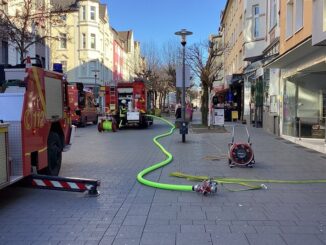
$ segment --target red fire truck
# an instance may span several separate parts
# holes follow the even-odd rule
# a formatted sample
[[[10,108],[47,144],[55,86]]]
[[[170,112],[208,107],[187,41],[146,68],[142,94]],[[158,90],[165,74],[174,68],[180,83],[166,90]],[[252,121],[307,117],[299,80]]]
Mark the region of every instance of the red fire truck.
[[[106,86],[101,88],[104,95],[104,106],[107,112],[111,112],[111,114],[115,115],[117,123],[121,126],[120,109],[124,101],[127,108],[126,119],[123,126],[136,125],[143,127],[147,127],[153,124],[153,118],[145,115],[150,112],[151,104],[150,93],[146,89],[144,81],[140,80],[136,80],[132,82],[121,82],[117,83],[117,86]]]
[[[0,189],[35,173],[40,173],[53,176],[57,176],[60,170],[62,158],[62,152],[69,149],[74,132],[74,126],[71,125],[71,118],[68,101],[68,84],[62,73],[46,70],[40,67],[33,66],[28,64],[15,66],[0,67],[0,179]]]
[[[97,124],[98,118],[97,103],[96,105],[93,92],[89,90],[84,89],[83,83],[77,83],[75,84],[70,84],[68,87],[69,101],[69,105],[71,112],[72,124],[78,126],[86,126],[86,124],[90,122],[96,124]]]

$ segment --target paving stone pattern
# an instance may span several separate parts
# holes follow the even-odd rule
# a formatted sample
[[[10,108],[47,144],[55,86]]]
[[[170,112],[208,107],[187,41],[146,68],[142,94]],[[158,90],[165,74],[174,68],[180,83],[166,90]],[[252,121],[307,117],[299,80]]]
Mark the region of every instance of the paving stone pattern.
[[[218,195],[204,196],[196,193],[161,190],[140,185],[136,180],[137,173],[144,168],[163,159],[164,155],[151,143],[154,136],[167,130],[165,124],[155,121],[153,127],[146,129],[128,129],[113,133],[98,133],[95,125],[79,129],[72,149],[64,154],[61,175],[101,179],[101,195],[96,198],[85,197],[82,193],[74,193],[11,187],[0,191],[0,244],[53,244],[57,245],[72,244],[89,244],[118,245],[122,244],[163,245],[270,245],[311,245],[326,244],[326,184],[303,184],[299,185],[277,184],[267,184],[268,190],[230,192],[219,185]],[[195,184],[186,180],[170,177],[169,172],[178,171],[196,175],[266,179],[326,179],[326,161],[320,154],[307,151],[259,129],[249,127],[257,165],[253,168],[229,168],[226,159],[227,145],[231,137],[230,133],[207,133],[195,134],[190,132],[185,143],[181,143],[181,137],[177,130],[173,136],[163,139],[162,143],[174,156],[173,163],[147,176],[148,179],[168,183]],[[244,132],[239,127],[235,140],[246,140]],[[195,113],[194,117],[198,120],[199,114]]]

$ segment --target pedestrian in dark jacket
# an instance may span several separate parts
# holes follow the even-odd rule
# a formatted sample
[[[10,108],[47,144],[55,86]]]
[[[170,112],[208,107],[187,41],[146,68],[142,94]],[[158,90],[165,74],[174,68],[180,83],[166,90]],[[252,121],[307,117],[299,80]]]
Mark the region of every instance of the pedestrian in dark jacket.
[[[181,118],[181,105],[178,105],[176,110],[175,115],[176,119]]]

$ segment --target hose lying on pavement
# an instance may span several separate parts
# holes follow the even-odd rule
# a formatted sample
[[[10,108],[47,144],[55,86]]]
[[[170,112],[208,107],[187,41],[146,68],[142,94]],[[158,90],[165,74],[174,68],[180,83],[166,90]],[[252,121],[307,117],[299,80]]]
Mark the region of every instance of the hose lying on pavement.
[[[173,159],[172,154],[165,149],[157,140],[170,135],[174,133],[175,125],[163,118],[150,115],[146,115],[160,120],[171,126],[170,130],[167,132],[157,136],[153,138],[154,144],[166,155],[166,159],[151,166],[145,169],[138,173],[137,179],[141,184],[156,188],[168,190],[185,191],[196,191],[205,194],[216,192],[216,183],[209,180],[205,180],[201,185],[181,185],[162,183],[151,181],[143,178],[145,175],[149,173],[170,163]]]
[[[326,183],[326,179],[306,180],[285,180],[263,179],[253,179],[235,178],[213,177],[214,178],[210,178],[211,179],[219,184],[223,185],[224,184],[234,184],[244,186],[248,188],[249,189],[236,189],[238,190],[233,189],[225,188],[231,191],[236,191],[251,190],[258,189],[267,188],[265,184],[257,185],[251,185],[247,183],[269,183],[290,184],[309,184]],[[179,172],[171,172],[170,176],[187,179],[191,181],[199,181],[204,180],[209,178],[208,176],[196,176],[183,173]]]
[[[142,184],[148,186],[156,188],[168,190],[185,191],[194,191],[199,192],[204,194],[215,193],[217,189],[216,187],[218,183],[219,184],[223,185],[227,190],[232,191],[242,191],[251,190],[266,189],[266,184],[254,185],[248,183],[272,183],[295,184],[303,184],[322,183],[326,183],[326,179],[312,180],[282,180],[260,179],[227,178],[219,177],[197,176],[186,174],[179,172],[174,172],[169,175],[172,176],[181,178],[185,178],[189,180],[196,181],[203,181],[203,183],[194,186],[190,185],[181,185],[162,183],[151,181],[144,178],[144,176],[151,172],[168,164],[173,160],[172,154],[167,151],[158,141],[158,139],[168,136],[173,134],[175,128],[174,124],[163,118],[150,115],[146,115],[160,120],[171,126],[169,131],[153,138],[154,144],[166,155],[166,159],[151,166],[139,172],[137,176],[137,180]],[[231,189],[226,187],[225,184],[238,185],[245,187],[247,189]]]

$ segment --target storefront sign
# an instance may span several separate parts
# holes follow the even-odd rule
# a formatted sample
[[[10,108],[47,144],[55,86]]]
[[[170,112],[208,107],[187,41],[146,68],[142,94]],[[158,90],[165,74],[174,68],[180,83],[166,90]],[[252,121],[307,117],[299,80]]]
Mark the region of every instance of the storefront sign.
[[[224,126],[224,109],[214,109],[214,125],[223,126]]]

